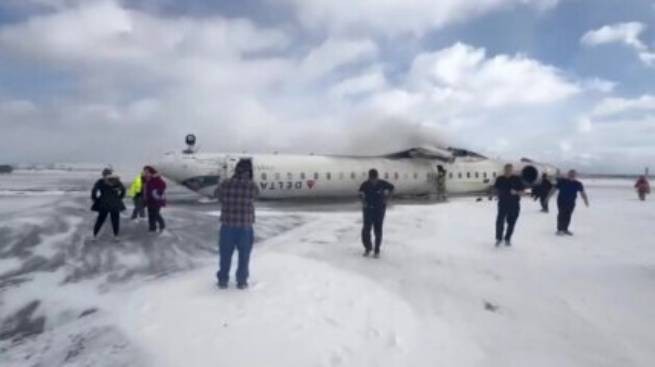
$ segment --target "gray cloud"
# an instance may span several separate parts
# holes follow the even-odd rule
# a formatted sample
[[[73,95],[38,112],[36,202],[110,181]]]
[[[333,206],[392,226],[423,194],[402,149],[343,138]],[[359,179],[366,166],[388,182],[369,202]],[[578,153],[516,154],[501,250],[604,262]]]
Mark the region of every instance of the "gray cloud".
[[[0,93],[0,132],[5,139],[0,151],[3,160],[20,161],[76,160],[80,161],[127,162],[155,160],[164,151],[181,148],[184,135],[192,131],[199,136],[201,148],[206,151],[297,152],[379,154],[426,144],[460,145],[490,154],[515,157],[527,155],[544,160],[567,161],[571,156],[604,168],[603,157],[619,155],[624,144],[644,144],[631,138],[634,131],[600,126],[592,112],[615,98],[614,83],[596,78],[587,80],[522,54],[490,54],[483,48],[456,42],[445,48],[422,50],[412,56],[408,69],[400,69],[383,55],[374,26],[368,33],[354,36],[335,31],[315,39],[303,36],[304,28],[263,27],[248,19],[207,16],[198,19],[187,16],[156,15],[107,0],[79,4],[62,2],[50,12],[37,14],[22,22],[0,25],[0,51],[16,62],[25,61],[46,69],[67,71],[75,88],[37,99]],[[655,132],[648,128],[652,111],[648,110],[638,124],[641,137],[655,138]],[[469,16],[470,4],[454,13],[453,21]],[[530,3],[542,7],[554,6],[553,0]],[[615,118],[617,126],[625,126],[626,115]],[[644,160],[635,159],[632,165],[641,166]],[[509,1],[503,7],[522,3]],[[612,141],[613,134],[624,138]]]

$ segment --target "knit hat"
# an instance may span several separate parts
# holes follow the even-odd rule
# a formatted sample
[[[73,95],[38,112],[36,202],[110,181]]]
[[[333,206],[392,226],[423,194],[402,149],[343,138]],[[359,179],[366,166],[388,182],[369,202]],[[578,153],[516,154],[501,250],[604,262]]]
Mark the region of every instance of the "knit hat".
[[[104,168],[102,171],[102,176],[104,177],[111,176],[113,174],[113,170],[110,168]]]

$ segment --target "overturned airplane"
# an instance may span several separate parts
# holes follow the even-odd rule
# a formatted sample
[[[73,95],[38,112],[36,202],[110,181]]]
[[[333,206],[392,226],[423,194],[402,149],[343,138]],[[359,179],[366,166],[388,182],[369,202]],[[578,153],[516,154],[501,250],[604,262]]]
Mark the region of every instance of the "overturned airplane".
[[[212,197],[221,179],[232,176],[236,165],[241,160],[251,160],[254,170],[254,180],[260,189],[262,199],[354,197],[362,181],[367,180],[369,168],[376,168],[380,173],[380,177],[391,182],[396,187],[395,196],[427,196],[437,193],[437,180],[440,169],[445,171],[446,192],[450,195],[477,194],[487,192],[497,176],[502,174],[503,167],[506,162],[490,159],[484,156],[464,149],[454,148],[418,147],[399,152],[378,156],[299,155],[268,154],[198,153],[195,148],[196,136],[188,135],[186,140],[188,148],[181,152],[168,152],[156,166],[164,176],[204,196]],[[543,173],[553,176],[558,170],[553,166],[522,158],[521,162],[513,162],[521,177],[528,186],[538,184]]]

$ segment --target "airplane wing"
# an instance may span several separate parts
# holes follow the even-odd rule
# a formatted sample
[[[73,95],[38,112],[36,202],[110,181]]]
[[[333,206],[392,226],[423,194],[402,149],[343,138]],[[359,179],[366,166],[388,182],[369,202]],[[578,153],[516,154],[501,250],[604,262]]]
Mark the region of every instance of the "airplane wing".
[[[385,155],[386,158],[416,158],[433,159],[437,159],[445,161],[450,161],[455,158],[453,154],[450,150],[434,147],[421,146],[413,148],[403,151]]]

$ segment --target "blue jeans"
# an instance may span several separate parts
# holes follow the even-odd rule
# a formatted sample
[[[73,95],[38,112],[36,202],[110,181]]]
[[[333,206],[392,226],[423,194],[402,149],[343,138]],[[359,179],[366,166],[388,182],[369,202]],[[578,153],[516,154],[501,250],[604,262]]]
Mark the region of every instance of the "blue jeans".
[[[249,275],[249,262],[254,240],[254,233],[252,227],[233,227],[222,225],[220,229],[219,242],[219,253],[220,257],[219,266],[219,270],[217,276],[219,283],[228,283],[233,254],[236,248],[238,252],[238,267],[236,273],[237,283],[242,284],[246,283]]]

